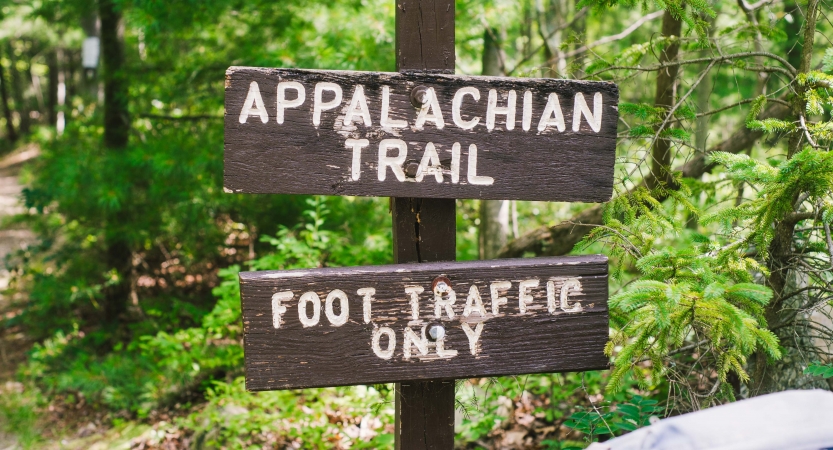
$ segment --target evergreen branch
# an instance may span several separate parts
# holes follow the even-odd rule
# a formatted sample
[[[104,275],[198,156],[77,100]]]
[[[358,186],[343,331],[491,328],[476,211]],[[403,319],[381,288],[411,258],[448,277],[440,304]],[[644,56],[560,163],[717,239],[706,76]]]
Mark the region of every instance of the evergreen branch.
[[[610,227],[603,225],[599,224],[585,223],[579,223],[567,222],[574,225],[578,225],[604,229],[617,235],[622,241],[626,242],[631,249],[636,258],[641,258],[642,254],[636,246],[628,239],[616,230]]]
[[[828,89],[833,89],[833,80],[827,79],[816,79],[807,85],[808,88],[813,89],[817,89],[821,88]]]

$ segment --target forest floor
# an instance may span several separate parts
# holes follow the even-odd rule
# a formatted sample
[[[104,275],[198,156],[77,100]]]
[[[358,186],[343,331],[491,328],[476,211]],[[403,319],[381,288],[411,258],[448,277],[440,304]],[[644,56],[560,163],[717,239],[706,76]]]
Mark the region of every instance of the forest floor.
[[[24,212],[20,200],[22,188],[19,182],[20,168],[27,162],[38,156],[40,152],[39,147],[26,144],[0,159],[0,261],[5,261],[6,257],[19,249],[23,248],[34,239],[34,234],[28,230],[6,224],[10,216]],[[11,390],[17,368],[26,358],[26,354],[33,344],[19,328],[14,327],[7,329],[0,329],[0,385],[7,391]],[[15,299],[0,293],[0,317],[11,318],[20,313],[20,307],[15,304]],[[17,448],[17,441],[13,436],[5,435],[0,430],[0,450]],[[10,281],[10,274],[4,263],[0,265],[0,292],[5,291]]]

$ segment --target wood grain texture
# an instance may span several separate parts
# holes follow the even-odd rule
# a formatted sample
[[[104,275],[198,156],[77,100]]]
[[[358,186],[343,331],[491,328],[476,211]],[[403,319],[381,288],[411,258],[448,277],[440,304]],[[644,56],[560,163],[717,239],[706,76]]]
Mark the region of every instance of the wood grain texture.
[[[395,450],[421,450],[426,449],[439,450],[454,449],[455,384],[454,380],[433,380],[396,383],[395,387],[396,399],[396,418],[395,427],[396,443]]]
[[[524,79],[500,77],[478,77],[417,73],[385,73],[232,67],[227,71],[225,105],[225,188],[232,192],[379,196],[402,197],[504,199],[601,202],[611,198],[618,112],[618,88],[613,83],[547,79]],[[377,177],[379,145],[382,139],[401,139],[408,144],[407,162],[420,163],[428,142],[435,144],[444,173],[442,184],[429,175],[420,182],[412,180],[398,181],[389,168],[384,182]],[[418,111],[410,102],[410,93],[415,86],[434,87],[446,126],[440,130],[430,121],[419,131],[414,126]],[[342,106],[321,113],[321,124],[317,127],[312,124],[313,91],[317,82],[334,82],[343,88]],[[596,133],[582,117],[579,132],[572,131],[574,99],[577,92],[582,92],[592,110],[594,93],[601,92],[603,100],[601,129]],[[283,125],[276,122],[277,85],[281,81],[298,81],[305,87],[306,99],[300,107],[286,109]],[[506,115],[496,115],[495,126],[490,132],[485,128],[487,103],[490,88],[498,91],[498,106],[506,106],[508,92],[513,89],[517,94],[514,130],[506,130]],[[357,84],[364,87],[372,123],[368,128],[358,119],[350,129],[343,127],[343,119]],[[479,116],[480,122],[470,131],[454,125],[452,118],[452,99],[459,88],[475,87],[481,95],[477,103],[468,95],[462,104],[461,116],[465,121]],[[242,125],[239,118],[252,81],[257,81],[268,115],[268,123],[253,115]],[[537,126],[551,92],[558,95],[566,129],[561,133],[553,126],[539,133]],[[408,121],[408,128],[381,128],[382,86],[390,86],[390,118]],[[369,145],[362,150],[360,179],[352,180],[352,150],[344,145],[348,139],[368,139]],[[468,183],[469,144],[477,145],[477,175],[493,177],[494,185],[478,185]],[[532,113],[530,131],[522,131],[523,97],[526,90],[532,91]],[[456,141],[461,147],[459,183],[452,183],[450,172],[453,145]],[[322,98],[331,99],[332,93],[326,92]]]
[[[391,198],[391,205],[394,252],[394,261],[398,263],[408,263],[446,261],[453,261],[456,257],[456,205],[454,199],[398,198]]]
[[[423,71],[449,73],[453,74],[455,69],[455,9],[453,0],[433,0],[429,2],[422,0],[396,0],[396,47],[397,71]]]
[[[247,390],[266,390],[456,378],[602,369],[609,365],[602,350],[608,338],[608,272],[606,256],[586,256],[463,262],[448,262],[343,268],[241,273]],[[298,299],[306,291],[315,291],[323,302],[332,289],[340,289],[348,295],[349,320],[342,326],[332,326],[322,310],[317,326],[304,327],[299,319]],[[444,348],[458,350],[458,356],[440,359],[433,348],[424,357],[414,349],[411,359],[405,359],[402,347],[404,329],[409,326],[418,333],[422,327],[434,323],[443,324],[447,334]],[[559,309],[554,315],[547,311],[546,282],[553,279],[558,291],[565,278],[579,278],[582,288],[569,291],[569,303],[580,302],[583,311],[568,313]],[[457,296],[454,306],[455,318],[435,317],[432,282],[438,276],[448,277]],[[388,327],[394,330],[397,342],[393,356],[387,360],[376,356],[371,346],[373,331],[379,327]],[[489,283],[494,281],[510,281],[512,286],[505,294],[507,301],[496,316],[492,315]],[[482,319],[478,313],[462,316],[471,285],[477,285],[488,313]],[[282,303],[287,308],[279,328],[274,329],[271,300],[273,294],[288,290],[294,293],[293,299]],[[534,299],[524,315],[519,310],[518,281],[532,278],[540,279],[539,286],[530,290]],[[474,357],[469,350],[469,341],[462,327],[464,321],[474,328],[479,321],[484,324],[478,354]],[[371,323],[364,323],[362,298],[356,290],[366,287],[375,288]],[[426,291],[419,296],[419,319],[413,321],[409,297],[404,290],[405,286],[422,286]],[[382,338],[382,348],[387,348],[387,338]]]
[[[419,70],[454,74],[455,66],[455,0],[398,0],[396,7],[396,71]],[[455,388],[454,380],[429,380],[395,383],[395,450],[451,449],[454,445],[454,422]],[[394,259],[397,263],[452,261],[456,258],[456,203],[454,199],[400,197],[390,199],[393,230]]]

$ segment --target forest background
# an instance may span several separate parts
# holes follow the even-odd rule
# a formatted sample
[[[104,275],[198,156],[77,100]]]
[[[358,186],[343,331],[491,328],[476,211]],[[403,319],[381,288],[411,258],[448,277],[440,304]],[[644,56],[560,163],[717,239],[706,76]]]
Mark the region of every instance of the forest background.
[[[394,71],[393,0],[216,0],[165,2],[149,0],[0,0],[0,146],[3,170],[34,154],[20,171],[20,208],[2,218],[3,231],[30,236],[6,253],[1,325],[0,445],[55,448],[388,448],[392,446],[392,393],[389,385],[248,394],[243,387],[238,271],[385,264],[392,260],[388,199],[223,194],[223,72],[230,65]],[[833,26],[830,5],[821,0],[689,0],[457,0],[457,73],[617,81],[622,96],[614,198],[602,205],[509,201],[457,201],[458,260],[600,252],[611,257],[611,371],[462,380],[457,385],[457,447],[462,448],[579,448],[632,430],[660,418],[783,389],[831,388],[833,222]],[[83,47],[98,37],[100,56],[85,61]]]

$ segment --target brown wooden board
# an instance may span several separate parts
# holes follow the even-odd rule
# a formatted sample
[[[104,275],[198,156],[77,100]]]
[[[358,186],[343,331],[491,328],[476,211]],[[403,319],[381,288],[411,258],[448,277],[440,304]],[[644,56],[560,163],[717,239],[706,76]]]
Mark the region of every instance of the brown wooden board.
[[[421,72],[389,73],[231,67],[226,74],[225,111],[225,188],[231,192],[443,198],[505,199],[600,202],[610,199],[612,192],[618,110],[618,87],[613,83],[550,79],[462,76]],[[416,108],[411,99],[414,89],[421,86],[428,107]],[[515,108],[508,108],[510,96],[514,96]],[[492,90],[495,106],[489,107]],[[515,118],[507,123],[510,109]]]
[[[605,369],[609,363],[602,350],[608,338],[608,266],[604,255],[450,262],[282,271],[244,272],[240,273],[247,389],[267,390],[537,373]],[[446,277],[457,299],[449,308],[441,303],[449,301],[448,293],[440,292],[439,318],[433,286],[438,277]],[[442,325],[447,336],[438,342],[423,341],[423,330],[437,324]],[[486,315],[481,315],[474,298],[468,300],[473,285],[478,289]],[[367,287],[375,290],[369,303],[369,322],[365,322],[365,296]],[[411,295],[405,291],[423,289],[417,296],[418,317],[415,321]],[[499,310],[494,314],[491,287],[495,286]],[[405,339],[411,340],[410,355],[405,354]],[[480,328],[479,339],[469,338]],[[508,283],[508,290],[495,283]],[[390,335],[395,336],[395,345],[391,346]],[[521,282],[525,294],[521,303]],[[345,314],[342,297],[347,299]]]

